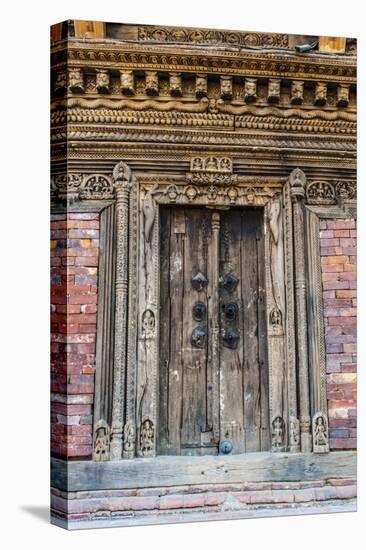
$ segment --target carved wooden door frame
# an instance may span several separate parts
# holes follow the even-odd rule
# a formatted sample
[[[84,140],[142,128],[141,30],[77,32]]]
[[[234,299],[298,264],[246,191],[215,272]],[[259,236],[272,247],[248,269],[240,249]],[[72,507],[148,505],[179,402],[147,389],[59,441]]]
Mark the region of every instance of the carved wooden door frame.
[[[131,171],[127,164],[120,162],[114,168],[112,178],[107,177],[106,199],[114,192],[116,200],[101,217],[101,260],[99,271],[96,384],[94,414],[94,460],[119,460],[123,458],[156,456],[156,442],[159,354],[159,205],[203,205],[208,207],[253,206],[264,208],[266,292],[269,377],[269,404],[273,451],[308,452],[328,452],[328,443],[319,448],[313,446],[312,424],[321,416],[326,429],[326,440],[328,427],[325,392],[325,369],[322,357],[324,337],[322,323],[322,301],[319,269],[315,271],[311,268],[318,260],[319,251],[314,245],[316,234],[315,211],[303,203],[313,201],[309,188],[314,182],[307,183],[305,175],[300,169],[293,170],[288,178],[250,177],[234,174],[231,157],[206,155],[192,157],[190,173],[181,176],[151,175]],[[331,208],[340,215],[345,216],[348,208]],[[89,199],[97,198],[89,191]],[[101,441],[105,451],[100,454]],[[325,218],[330,208],[325,207]]]

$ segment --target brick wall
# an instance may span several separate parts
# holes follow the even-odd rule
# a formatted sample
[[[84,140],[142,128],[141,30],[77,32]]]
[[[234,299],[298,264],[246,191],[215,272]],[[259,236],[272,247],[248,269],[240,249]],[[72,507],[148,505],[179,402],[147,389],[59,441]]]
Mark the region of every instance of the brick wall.
[[[92,413],[94,382],[97,298],[97,279],[99,240],[99,215],[94,213],[55,214],[51,218],[51,450],[53,455],[64,457],[89,457],[92,452]]]
[[[351,219],[329,219],[320,221],[320,237],[325,329],[327,380],[327,393],[331,449],[356,449],[356,369],[357,365],[356,346],[357,329],[356,320],[356,247],[357,238],[355,221]]]
[[[226,484],[222,483],[213,484],[132,489],[104,490],[68,493],[53,488],[51,492],[51,510],[53,516],[71,521],[113,520],[124,519],[127,524],[181,521],[191,521],[195,519],[232,519],[236,517],[260,517],[260,510],[267,510],[267,515],[276,515],[276,509],[282,516],[287,508],[293,516],[299,508],[301,513],[321,511],[323,503],[329,506],[330,501],[336,511],[342,511],[342,507],[353,502],[357,495],[356,481],[352,479],[329,479],[327,480],[291,482],[250,482]]]

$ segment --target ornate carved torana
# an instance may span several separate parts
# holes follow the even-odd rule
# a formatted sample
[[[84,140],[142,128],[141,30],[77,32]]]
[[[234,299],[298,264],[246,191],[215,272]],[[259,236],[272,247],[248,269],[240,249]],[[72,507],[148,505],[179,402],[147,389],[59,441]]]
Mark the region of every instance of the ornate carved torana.
[[[53,46],[52,166],[51,191],[54,206],[91,211],[104,207],[101,222],[107,229],[102,242],[108,253],[100,270],[108,275],[98,301],[98,347],[93,441],[95,461],[155,457],[158,431],[158,394],[160,310],[159,303],[159,224],[161,208],[168,206],[200,206],[211,210],[212,254],[209,273],[203,274],[210,283],[234,285],[235,281],[219,281],[215,263],[220,259],[220,211],[233,207],[255,207],[264,211],[264,288],[260,289],[266,323],[265,345],[268,352],[269,386],[268,444],[274,452],[329,452],[329,430],[326,408],[324,347],[319,336],[324,327],[313,320],[322,311],[319,267],[310,252],[318,247],[317,211],[349,214],[355,206],[356,104],[356,61],[350,49],[346,56],[297,54],[290,46],[287,35],[139,26],[135,41],[107,41],[70,39],[67,49],[61,41]],[[198,354],[202,344],[211,348],[213,371],[218,377],[219,326],[213,325],[210,334],[190,331]],[[228,437],[236,426],[220,425],[220,417],[215,413],[211,437],[230,453]],[[188,366],[191,374],[202,371],[201,361],[196,360]],[[201,328],[202,308],[191,312]],[[111,319],[110,339],[106,338],[107,312]],[[216,383],[212,403],[221,402]],[[113,248],[107,235],[113,235]]]

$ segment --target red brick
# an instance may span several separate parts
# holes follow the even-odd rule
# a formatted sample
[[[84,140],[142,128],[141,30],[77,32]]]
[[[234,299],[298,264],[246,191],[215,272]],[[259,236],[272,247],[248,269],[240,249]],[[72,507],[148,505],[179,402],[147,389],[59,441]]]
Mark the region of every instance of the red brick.
[[[357,439],[355,438],[330,438],[329,444],[331,449],[337,450],[348,449],[356,449],[357,447]]]
[[[333,231],[334,237],[342,238],[346,238],[351,236],[350,233],[351,230],[345,229],[336,229]]]
[[[73,220],[98,220],[99,218],[99,214],[97,213],[69,213],[68,215],[68,219]]]
[[[82,256],[80,257],[76,257],[75,264],[75,265],[88,266],[98,266],[98,257],[96,256],[85,256],[87,257]]]

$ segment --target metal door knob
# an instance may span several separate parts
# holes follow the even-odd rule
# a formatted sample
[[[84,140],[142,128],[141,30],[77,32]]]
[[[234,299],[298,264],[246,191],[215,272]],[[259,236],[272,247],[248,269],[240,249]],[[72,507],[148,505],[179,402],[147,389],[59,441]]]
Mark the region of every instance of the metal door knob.
[[[225,440],[220,443],[220,453],[223,454],[229,454],[232,452],[233,448],[232,442],[228,440]]]

